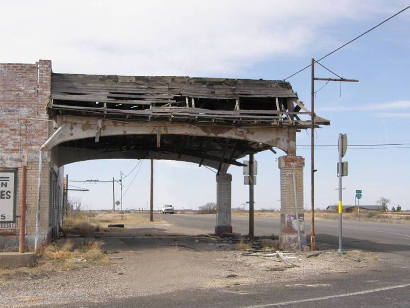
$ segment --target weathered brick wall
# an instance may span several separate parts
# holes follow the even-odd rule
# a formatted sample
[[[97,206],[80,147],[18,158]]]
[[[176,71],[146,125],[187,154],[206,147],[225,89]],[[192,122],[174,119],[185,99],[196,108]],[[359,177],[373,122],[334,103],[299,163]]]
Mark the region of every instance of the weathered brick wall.
[[[306,244],[305,236],[303,198],[303,178],[304,158],[299,156],[291,155],[279,157],[281,196],[281,224],[280,247],[284,249],[296,249],[298,245],[298,237],[297,233],[299,227],[299,233],[301,245]],[[296,205],[295,202],[295,187],[296,185]],[[296,210],[297,208],[298,215],[296,215]],[[294,184],[293,179],[295,179],[295,185]]]
[[[26,233],[30,246],[34,235],[37,200],[38,170],[38,155],[40,147],[47,139],[51,128],[46,112],[46,108],[51,92],[51,61],[41,60],[35,64],[0,64],[0,168],[18,168],[17,211],[18,216],[20,212],[21,198],[21,167],[27,162],[27,208]],[[42,206],[41,217],[41,234],[46,237],[49,231],[48,224],[49,186],[50,170],[48,162],[43,162],[41,202]],[[0,248],[2,248],[1,239],[6,239],[2,233],[2,226],[0,222]],[[8,237],[11,241],[16,235]]]
[[[216,226],[215,230],[216,234],[228,233],[232,233],[231,218],[231,189],[232,175],[228,173],[216,175],[217,189],[217,205],[216,222]]]
[[[293,174],[295,174],[296,185],[297,205],[299,213],[303,213],[303,177],[304,157],[289,155],[280,157],[279,158],[280,177],[281,193],[281,213],[291,214],[295,214],[295,199],[293,178]]]

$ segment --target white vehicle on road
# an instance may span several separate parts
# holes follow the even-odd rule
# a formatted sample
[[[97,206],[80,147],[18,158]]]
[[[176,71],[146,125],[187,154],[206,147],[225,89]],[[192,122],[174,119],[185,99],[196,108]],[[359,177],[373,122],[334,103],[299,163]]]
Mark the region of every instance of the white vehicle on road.
[[[175,213],[174,208],[172,205],[164,205],[161,210],[161,213],[164,214],[173,214]]]

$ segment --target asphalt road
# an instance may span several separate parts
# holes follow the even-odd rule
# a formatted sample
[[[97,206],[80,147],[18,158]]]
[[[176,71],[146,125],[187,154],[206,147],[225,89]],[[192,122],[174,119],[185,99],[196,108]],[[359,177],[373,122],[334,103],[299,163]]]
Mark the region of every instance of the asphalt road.
[[[360,249],[372,251],[383,260],[379,268],[358,273],[352,272],[348,274],[338,273],[327,273],[312,279],[301,279],[297,281],[285,281],[266,284],[238,285],[216,289],[193,289],[155,295],[113,299],[108,302],[95,304],[80,301],[74,305],[80,307],[242,307],[246,308],[273,307],[390,307],[410,307],[410,225],[403,225],[350,221],[344,221],[344,244],[346,249]],[[163,215],[160,217],[175,225],[192,231],[192,234],[214,232],[215,216],[207,215]],[[316,226],[318,243],[337,246],[337,221],[329,220],[318,220]],[[266,235],[279,234],[279,218],[255,218],[256,235]],[[246,234],[248,230],[248,222],[246,217],[234,217],[232,222],[234,231]],[[305,230],[311,230],[308,223]],[[73,303],[66,306],[73,307]]]
[[[404,258],[409,258],[410,263],[410,224],[397,224],[377,223],[365,221],[343,220],[343,244],[346,249],[359,249],[377,252],[382,252],[392,254],[397,257],[399,263]],[[170,223],[206,233],[214,232],[215,224],[215,215],[178,215],[161,215],[161,219],[164,219]],[[315,228],[316,232],[317,242],[337,247],[338,243],[338,220],[316,220]],[[279,218],[261,218],[257,217],[255,220],[255,235],[259,236],[270,235],[274,234],[278,235],[280,231],[280,223]],[[232,220],[233,231],[243,234],[248,234],[248,217],[233,217]],[[310,222],[306,222],[305,228],[307,237],[310,237]]]

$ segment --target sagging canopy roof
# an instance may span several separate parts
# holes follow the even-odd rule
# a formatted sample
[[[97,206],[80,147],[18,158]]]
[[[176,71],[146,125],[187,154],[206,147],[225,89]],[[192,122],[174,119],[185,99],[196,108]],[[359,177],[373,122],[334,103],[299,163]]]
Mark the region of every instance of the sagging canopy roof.
[[[128,76],[104,75],[61,74],[53,73],[51,85],[51,99],[48,109],[49,115],[66,114],[93,116],[100,116],[106,118],[142,121],[168,121],[198,123],[226,123],[234,125],[259,126],[267,125],[284,126],[294,126],[298,128],[306,128],[310,127],[309,112],[299,100],[289,83],[282,81],[214,78],[199,78],[168,76]],[[316,117],[316,125],[328,125],[330,121]]]

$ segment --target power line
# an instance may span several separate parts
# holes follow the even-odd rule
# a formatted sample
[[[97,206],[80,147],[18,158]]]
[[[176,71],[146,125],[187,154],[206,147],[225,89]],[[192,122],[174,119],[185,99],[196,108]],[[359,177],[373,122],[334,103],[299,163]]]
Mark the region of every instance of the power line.
[[[336,52],[355,41],[385,23],[410,8],[410,5],[409,5],[381,22],[362,33],[349,41],[345,43],[328,53],[317,60],[316,61],[317,63],[322,60],[326,58]],[[284,81],[285,81],[302,72],[308,68],[311,67],[311,63],[285,78]]]
[[[136,168],[141,162],[140,159],[136,164],[127,175],[126,175],[122,178],[124,179],[130,175]]]
[[[141,168],[141,163],[140,166],[132,179],[128,185],[128,186],[125,191],[123,197],[124,195],[124,198],[127,193],[133,182],[136,178]]]
[[[84,187],[74,186],[76,185],[69,185],[69,187],[79,189],[86,189]]]
[[[326,82],[324,85],[314,92],[314,94],[316,94],[322,90],[322,89],[328,85],[330,81],[329,80],[327,81]]]
[[[322,64],[316,61],[315,62],[321,66],[329,72],[338,77],[341,79],[345,79],[339,75]]]
[[[93,179],[90,179],[86,180],[71,180],[68,182],[79,183],[112,183],[112,180],[103,180]],[[115,182],[120,182],[117,180],[115,180]]]
[[[379,143],[377,144],[349,144],[346,146],[351,147],[373,147],[392,146],[406,146],[410,145],[410,143]],[[315,147],[336,147],[339,145],[335,144],[316,144]],[[303,147],[309,147],[312,145],[305,144],[301,144],[303,145],[298,145],[296,146]]]

